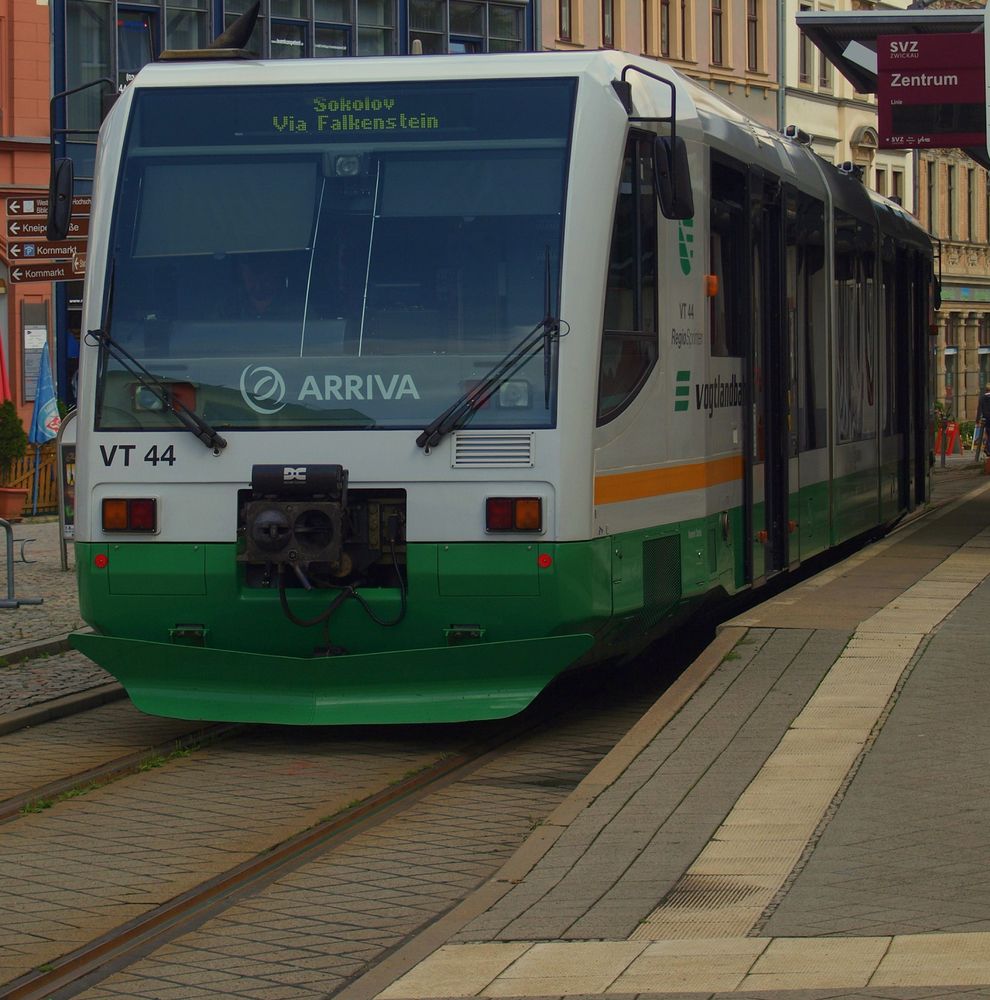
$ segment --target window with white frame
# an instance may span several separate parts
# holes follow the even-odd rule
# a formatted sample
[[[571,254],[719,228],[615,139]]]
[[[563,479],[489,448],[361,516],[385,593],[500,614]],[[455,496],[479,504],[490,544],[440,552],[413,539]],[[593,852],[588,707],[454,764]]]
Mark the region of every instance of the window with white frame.
[[[725,22],[723,4],[724,0],[710,0],[711,4],[711,61],[714,66],[725,66]]]
[[[811,84],[812,43],[805,33],[801,32],[799,38],[799,47],[798,51],[799,63],[799,82],[805,84]],[[801,13],[811,12],[812,8],[810,3],[801,3],[799,9]]]
[[[747,0],[747,70],[751,72],[758,72],[762,65],[762,25],[761,12],[762,0]]]
[[[615,5],[614,0],[601,0],[601,43],[604,48],[610,48],[614,47],[615,16]]]

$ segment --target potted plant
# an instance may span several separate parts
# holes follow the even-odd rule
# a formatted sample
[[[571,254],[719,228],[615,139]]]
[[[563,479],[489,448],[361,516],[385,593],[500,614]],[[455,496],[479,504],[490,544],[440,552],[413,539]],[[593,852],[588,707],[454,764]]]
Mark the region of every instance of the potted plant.
[[[12,464],[26,454],[28,441],[27,435],[13,402],[8,400],[0,404],[0,518],[10,521],[19,520],[28,491],[24,488],[16,488],[6,485],[10,477]]]

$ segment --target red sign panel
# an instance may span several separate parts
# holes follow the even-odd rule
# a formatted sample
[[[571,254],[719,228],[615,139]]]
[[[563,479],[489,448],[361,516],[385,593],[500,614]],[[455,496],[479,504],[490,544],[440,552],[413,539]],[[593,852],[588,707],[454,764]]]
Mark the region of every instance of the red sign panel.
[[[985,52],[983,34],[880,35],[877,40],[878,72],[878,116],[880,148],[935,148],[984,146],[986,142],[986,96],[984,72]]]
[[[77,250],[86,250],[84,241],[75,242],[67,240],[58,242],[41,241],[37,242],[9,242],[7,249],[8,259],[20,261],[63,259],[70,259]]]
[[[49,200],[47,196],[36,197],[28,195],[6,197],[6,209],[9,217],[38,217],[43,218],[47,217]],[[77,196],[72,199],[71,215],[84,215],[90,213],[91,201],[91,196]]]
[[[6,230],[8,238],[23,240],[42,240],[46,238],[47,225],[44,220],[28,218],[24,219],[17,217],[7,219]],[[83,216],[71,218],[67,236],[72,239],[79,238],[83,239],[88,235],[89,225],[89,216]]]
[[[32,282],[37,281],[80,280],[85,274],[85,255],[78,255],[71,261],[66,260],[56,261],[44,261],[12,264],[9,271],[9,279],[14,283]]]

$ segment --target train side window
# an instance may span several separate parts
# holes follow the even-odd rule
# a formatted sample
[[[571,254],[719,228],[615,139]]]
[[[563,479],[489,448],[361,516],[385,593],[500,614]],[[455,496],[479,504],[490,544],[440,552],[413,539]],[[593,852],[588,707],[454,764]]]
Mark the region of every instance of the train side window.
[[[627,143],[617,199],[608,267],[598,393],[597,422],[600,426],[612,420],[626,408],[642,387],[657,361],[659,354],[657,318],[658,311],[657,208],[653,184],[653,137],[633,133]]]
[[[744,208],[746,199],[744,174],[713,159],[710,210],[710,272],[717,277],[717,292],[710,300],[711,353],[713,357],[740,357],[744,355],[745,334],[747,326],[745,289],[747,284],[743,271],[750,256],[746,241],[747,229]]]
[[[833,221],[835,237],[834,279],[836,308],[835,340],[837,364],[835,394],[837,439],[841,443],[870,439],[875,436],[877,395],[875,302],[876,230],[864,221],[841,209],[835,209]]]
[[[787,219],[787,245],[789,280],[788,305],[797,334],[797,384],[799,450],[803,452],[825,447],[827,440],[827,400],[829,369],[826,339],[828,290],[825,257],[824,202],[803,193],[792,193]]]

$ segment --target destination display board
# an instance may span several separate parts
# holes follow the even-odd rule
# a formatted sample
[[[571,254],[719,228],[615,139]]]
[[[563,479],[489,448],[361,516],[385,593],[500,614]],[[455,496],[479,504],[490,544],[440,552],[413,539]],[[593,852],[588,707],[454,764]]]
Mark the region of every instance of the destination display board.
[[[984,146],[987,138],[985,63],[985,43],[982,34],[881,35],[877,40],[878,74],[878,114],[879,148],[891,149]]]

